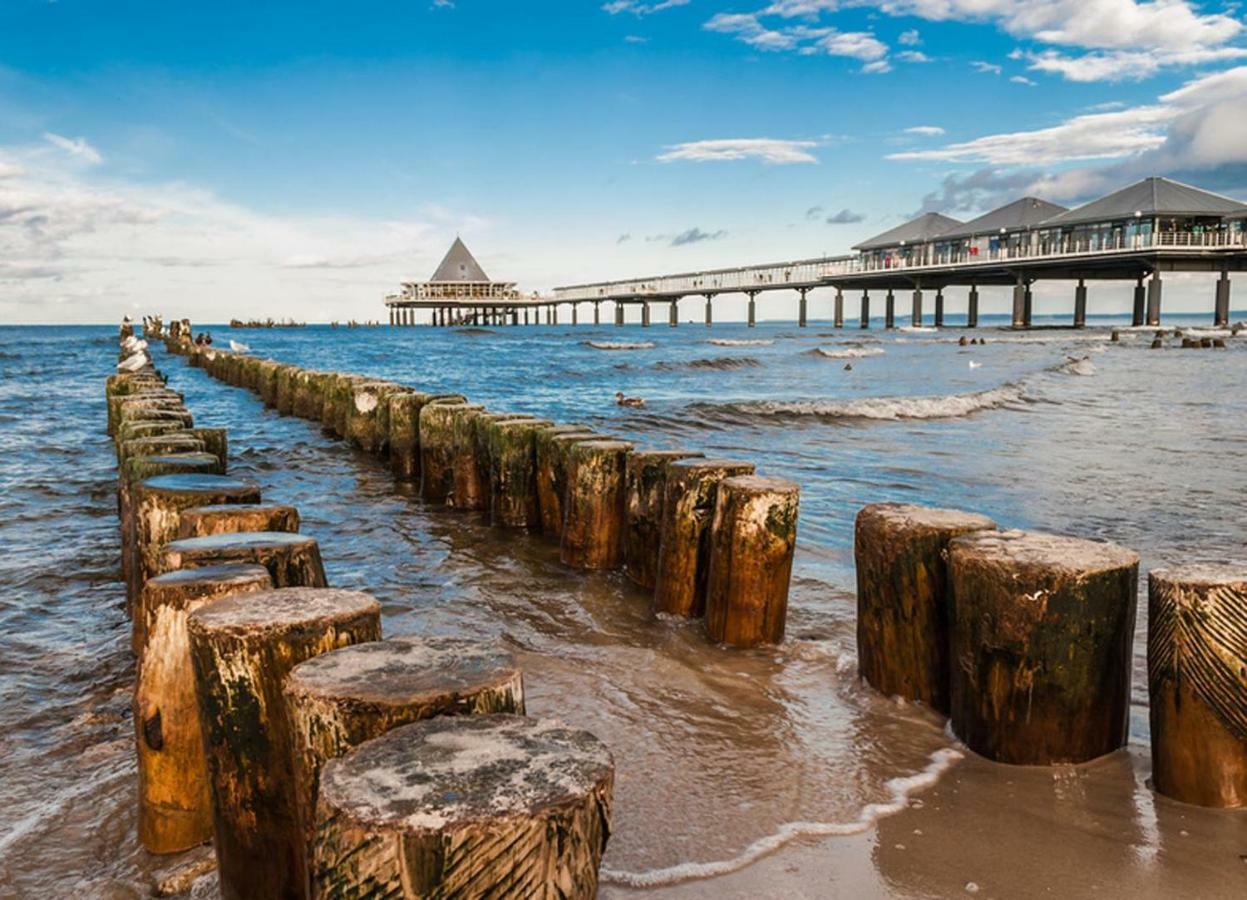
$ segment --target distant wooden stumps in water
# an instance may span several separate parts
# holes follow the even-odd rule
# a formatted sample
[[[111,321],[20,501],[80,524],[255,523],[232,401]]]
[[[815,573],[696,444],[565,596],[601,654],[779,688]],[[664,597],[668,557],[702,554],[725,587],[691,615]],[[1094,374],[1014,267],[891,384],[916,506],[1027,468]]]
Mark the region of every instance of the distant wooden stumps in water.
[[[790,577],[796,540],[800,488],[795,483],[783,479],[750,475],[727,478],[718,484],[715,512],[711,529],[706,596],[706,627],[711,639],[739,647],[781,643],[784,635]]]
[[[610,833],[614,764],[609,752],[593,735],[552,721],[501,715],[430,719],[401,727],[326,765],[322,779],[311,880],[314,898],[356,895],[419,897],[554,897],[582,900],[596,896],[600,861]]]
[[[1208,807],[1247,807],[1247,565],[1188,564],[1149,572],[1148,658],[1153,784],[1160,793],[1181,801]]]
[[[563,563],[575,569],[598,570],[617,568],[622,562],[625,521],[625,484],[626,460],[633,447],[631,443],[614,440],[596,440],[571,443],[569,453],[563,529],[561,543],[561,558]]]
[[[682,450],[637,450],[628,456],[626,472],[626,525],[624,559],[625,572],[633,582],[644,588],[653,590],[655,583],[665,496],[667,469],[670,463],[677,460],[704,456],[698,452]]]
[[[541,520],[536,475],[536,439],[540,430],[554,426],[550,421],[527,418],[499,420],[489,423],[486,429],[490,470],[490,521],[494,526],[508,528],[540,528]]]
[[[394,728],[434,716],[525,712],[522,676],[509,652],[488,644],[456,638],[411,636],[358,644],[318,656],[296,666],[287,677],[284,690],[291,724],[294,753],[294,770],[299,799],[300,818],[310,843],[321,770],[326,762]]]
[[[330,650],[380,638],[380,604],[364,593],[327,589],[288,588],[216,601],[191,614],[188,629],[213,802],[216,847],[222,895],[227,899],[305,897],[306,847],[298,817],[298,797],[293,770],[293,746],[282,686],[289,671],[300,662]]]
[[[187,633],[187,618],[195,610],[227,595],[260,592],[273,587],[267,570],[257,565],[231,565],[173,572],[151,578],[145,583],[135,618],[143,620],[146,639],[139,655],[133,704],[133,716],[136,733],[139,792],[138,834],[143,847],[152,853],[175,853],[198,845],[212,838],[212,811]]]
[[[855,530],[855,556],[857,580],[857,650],[860,675],[883,694],[921,702],[946,715],[949,711],[949,646],[952,600],[946,559],[948,542],[961,534],[998,527],[990,518],[973,513],[885,502],[864,507],[857,516]]]
[[[229,563],[252,563],[263,565],[269,572],[276,587],[301,587],[322,588],[326,586],[326,578],[317,541],[305,535],[281,532],[239,532],[178,539],[164,545],[160,560],[161,572]]]
[[[535,441],[536,486],[542,534],[558,539],[562,535],[564,500],[566,491],[568,455],[573,444],[603,438],[584,426],[568,425],[542,429],[537,433]]]
[[[181,513],[178,538],[186,538],[245,532],[298,532],[300,523],[298,511],[294,506],[275,504],[225,504],[199,507],[185,510]]]
[[[949,541],[949,571],[952,583],[951,714],[953,730],[973,751],[999,762],[1036,765],[1083,762],[1119,749],[1126,742],[1132,642],[1135,621],[1138,555],[1114,545],[1068,537],[1011,530],[974,532]]]
[[[704,615],[706,578],[709,570],[709,532],[714,515],[718,484],[725,478],[740,475],[752,475],[756,469],[752,463],[720,459],[694,459],[673,461],[668,464],[660,544],[653,605],[656,612],[696,618]]]

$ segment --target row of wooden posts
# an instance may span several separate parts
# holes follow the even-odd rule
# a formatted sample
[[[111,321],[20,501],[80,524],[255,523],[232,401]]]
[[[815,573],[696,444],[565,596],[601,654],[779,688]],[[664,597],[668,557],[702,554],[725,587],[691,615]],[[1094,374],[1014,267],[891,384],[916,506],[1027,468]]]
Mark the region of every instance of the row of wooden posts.
[[[974,752],[999,762],[1028,765],[1084,762],[1122,748],[1127,738],[1139,557],[1111,543],[999,528],[992,519],[972,513],[899,504],[877,504],[860,510],[855,531],[858,601],[857,640],[860,673],[875,689],[923,703],[950,717],[953,732]],[[1161,795],[1207,807],[1247,807],[1247,564],[1184,564],[1148,572],[1148,682],[1150,701],[1152,784]]]
[[[168,386],[128,324],[122,327],[122,362],[107,384],[108,426],[117,451],[123,568],[137,662],[133,705],[139,781],[139,838],[151,853],[175,853],[212,840],[223,898],[494,896],[592,897],[610,830],[614,771],[612,755],[593,735],[550,720],[526,717],[522,676],[510,654],[494,645],[441,636],[381,637],[380,603],[366,593],[329,588],[316,539],[300,533],[298,510],[263,501],[257,485],[228,475],[225,430],[197,428],[180,394]]]
[[[562,425],[528,415],[491,411],[459,394],[435,394],[358,375],[319,371],[187,342],[188,326],[165,345],[226,383],[252,390],[277,411],[321,423],[328,432],[389,460],[396,479],[418,482],[425,501],[486,513],[494,527],[527,529],[559,541],[562,563],[579,570],[622,569],[633,582],[652,592],[654,613],[704,619],[710,639],[743,648],[783,640],[799,503],[798,485],[784,479],[757,476],[752,462],[709,458],[690,450],[648,450],[577,425]]]

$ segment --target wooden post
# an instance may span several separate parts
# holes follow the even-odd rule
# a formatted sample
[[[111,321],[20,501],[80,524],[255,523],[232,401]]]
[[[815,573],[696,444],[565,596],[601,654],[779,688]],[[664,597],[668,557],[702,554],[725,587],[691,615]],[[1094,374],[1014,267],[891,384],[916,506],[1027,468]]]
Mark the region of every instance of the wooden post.
[[[135,619],[143,618],[146,643],[139,654],[133,703],[133,719],[136,732],[139,793],[138,834],[143,847],[154,854],[183,851],[212,839],[212,813],[186,626],[187,618],[197,608],[225,596],[263,591],[272,587],[268,570],[256,565],[231,565],[173,572],[153,577],[144,586]]]
[[[397,479],[405,481],[419,481],[421,473],[419,427],[420,412],[424,405],[433,402],[467,402],[462,395],[453,394],[432,395],[416,391],[406,391],[390,395],[388,402],[391,469]]]
[[[189,617],[188,630],[211,792],[221,893],[224,898],[303,898],[306,894],[306,852],[298,817],[297,794],[293,770],[293,748],[281,685],[294,665],[319,654],[348,645],[380,639],[380,603],[365,593],[329,589],[288,588],[220,600],[195,611]]]
[[[302,371],[299,367],[288,364],[280,364],[277,370],[275,380],[275,407],[278,412],[285,415],[295,415],[295,399],[298,376]]]
[[[403,636],[387,640],[362,643],[317,656],[297,665],[286,678],[284,692],[291,728],[294,769],[300,820],[310,850],[321,771],[325,763],[394,728],[436,716],[504,713],[525,714],[522,676],[510,653],[485,643],[450,637]]]
[[[186,429],[152,437],[136,438],[127,441],[118,448],[118,463],[123,469],[128,459],[135,456],[165,455],[173,453],[198,453],[207,452],[205,442]]]
[[[642,587],[651,590],[655,587],[657,558],[659,550],[668,465],[673,461],[704,456],[700,453],[682,450],[637,450],[628,456],[626,472],[626,525],[624,555],[625,572],[632,581]]]
[[[458,404],[450,408],[451,460],[452,470],[451,489],[446,498],[447,505],[458,509],[471,510],[486,510],[488,506],[488,481],[482,478],[482,469],[477,456],[478,445],[475,432],[475,419],[486,411],[481,404]]]
[[[496,420],[487,426],[490,470],[490,519],[492,525],[508,528],[540,528],[541,520],[536,481],[536,438],[538,431],[554,426],[551,421],[528,418]]]
[[[718,485],[715,512],[710,534],[710,546],[706,596],[706,627],[711,640],[744,648],[781,642],[784,636],[790,576],[796,540],[800,488],[789,480],[749,475],[726,478]]]
[[[159,568],[163,546],[176,538],[180,524],[180,510],[213,504],[236,503],[257,503],[261,500],[260,489],[253,483],[225,476],[180,474],[159,476],[141,481],[133,489],[134,514],[131,577],[127,595],[131,604],[137,599],[140,590],[147,579],[165,569]]]
[[[704,614],[706,580],[709,568],[709,533],[715,509],[718,484],[725,478],[740,475],[752,475],[755,469],[752,463],[720,459],[690,459],[672,462],[668,465],[653,607],[656,612],[695,618]]]
[[[1156,791],[1180,801],[1208,807],[1237,808],[1247,807],[1247,565],[1188,564],[1149,572],[1148,674],[1150,703],[1152,778]]]
[[[857,646],[859,675],[883,694],[921,702],[946,715],[949,711],[949,653],[951,600],[946,558],[949,540],[962,534],[998,527],[992,519],[973,513],[883,502],[864,507],[857,515],[855,530],[855,556],[857,579]]]
[[[585,426],[569,425],[543,429],[537,433],[535,444],[536,472],[536,486],[542,533],[558,539],[562,534],[564,501],[566,490],[567,460],[570,446],[577,442],[603,438]]]
[[[317,541],[305,535],[283,532],[243,532],[218,534],[174,540],[164,546],[160,559],[160,572],[230,563],[257,563],[268,569],[276,587],[325,587],[327,583]]]
[[[314,898],[345,897],[361,891],[377,897],[542,897],[587,900],[597,895],[598,868],[610,834],[614,768],[609,750],[593,736],[554,721],[507,715],[435,718],[403,726],[326,765],[322,777],[311,878]]]
[[[421,476],[421,495],[427,501],[444,503],[452,492],[454,478],[453,425],[456,408],[467,406],[463,400],[429,401],[421,407],[419,414],[419,441]]]
[[[953,599],[951,644],[951,718],[954,731],[973,751],[996,761],[1027,765],[1047,765],[1083,762],[1119,749],[1125,743],[1136,604],[1138,556],[1132,552],[1108,543],[1011,530],[974,532],[949,541],[949,567]]]
[[[388,448],[389,440],[386,426],[388,422],[388,397],[403,389],[394,383],[379,381],[363,381],[353,385],[351,402],[347,409],[346,430],[349,441],[368,453],[381,454]]]
[[[205,451],[216,456],[220,462],[220,470],[223,474],[228,469],[228,431],[224,428],[209,428],[197,427],[189,430],[192,435],[203,442]]]
[[[182,510],[177,538],[188,538],[219,534],[246,532],[281,532],[298,533],[300,521],[297,509],[290,505],[227,504],[223,505],[217,504]]]
[[[342,438],[347,437],[347,423],[349,414],[354,402],[354,390],[356,385],[365,382],[363,376],[347,374],[335,373],[326,379],[324,402],[321,420],[323,428],[332,435]]]
[[[291,410],[294,415],[309,421],[321,421],[322,417],[326,384],[329,377],[327,373],[311,370],[299,370],[293,377]]]
[[[617,568],[622,562],[625,521],[625,477],[627,456],[634,447],[629,441],[603,440],[572,442],[569,449],[563,530],[561,541],[561,559],[564,564],[576,569],[599,570]]]

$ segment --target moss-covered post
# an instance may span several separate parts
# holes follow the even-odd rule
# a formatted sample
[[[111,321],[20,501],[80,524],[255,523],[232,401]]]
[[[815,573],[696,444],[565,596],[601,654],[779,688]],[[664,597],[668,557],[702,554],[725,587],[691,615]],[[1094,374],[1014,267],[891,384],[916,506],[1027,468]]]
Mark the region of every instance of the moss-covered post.
[[[407,636],[359,644],[317,656],[296,666],[287,677],[284,690],[294,749],[294,773],[298,791],[300,819],[310,846],[321,769],[326,762],[396,727],[437,715],[525,714],[522,677],[511,655],[501,648],[460,638]]]
[[[683,450],[636,450],[628,458],[626,476],[626,525],[624,559],[625,571],[630,580],[642,587],[650,590],[654,589],[664,506],[667,467],[671,462],[682,459],[701,457],[702,453]]]
[[[445,503],[452,490],[454,478],[453,424],[457,408],[466,406],[465,401],[449,399],[442,401],[430,401],[422,406],[419,413],[419,439],[421,478],[421,495],[427,501]]]
[[[366,380],[362,376],[350,374],[334,373],[326,378],[324,386],[324,401],[321,420],[323,428],[329,433],[340,438],[346,438],[348,417],[354,401],[354,387]]]
[[[288,364],[279,364],[275,378],[275,408],[280,414],[291,415],[295,414],[294,410],[297,378],[302,370],[296,366]]]
[[[275,408],[277,404],[277,383],[280,364],[273,360],[263,359],[256,362],[253,375],[254,381],[252,388],[268,408]]]
[[[536,466],[536,486],[542,533],[557,540],[561,537],[564,519],[563,515],[567,484],[567,465],[571,446],[579,442],[604,439],[603,435],[595,433],[583,426],[556,426],[538,432],[535,444]]]
[[[668,463],[662,523],[653,602],[655,612],[693,618],[702,617],[705,609],[706,580],[709,570],[709,534],[715,510],[718,484],[725,478],[740,475],[752,475],[755,469],[752,463],[731,460],[694,458]]]
[[[1152,778],[1156,791],[1180,801],[1208,807],[1237,808],[1247,807],[1247,566],[1240,564],[1187,564],[1149,572],[1148,662],[1151,730]]]
[[[390,453],[391,466],[394,476],[401,481],[420,481],[421,467],[419,425],[420,412],[424,405],[431,402],[467,402],[463,396],[454,394],[433,395],[416,391],[401,391],[390,396],[388,400]]]
[[[529,418],[496,420],[486,426],[490,472],[490,522],[495,526],[509,528],[539,528],[541,524],[536,482],[536,436],[540,430],[551,426],[553,422]]]
[[[325,383],[328,378],[327,373],[314,370],[302,369],[292,375],[292,386],[291,411],[294,416],[311,421],[321,421],[324,403]]]
[[[1084,762],[1118,749],[1126,742],[1133,631],[1135,622],[1138,556],[1115,545],[1068,537],[1011,530],[972,532],[949,541],[949,571],[952,585],[951,716],[953,730],[973,751],[997,761],[1029,766]]]
[[[331,589],[288,588],[216,601],[190,614],[188,630],[213,806],[216,850],[222,896],[228,900],[248,898],[303,898],[306,894],[306,852],[298,817],[298,799],[293,770],[293,748],[282,687],[289,671],[302,661],[334,649],[380,638],[380,603],[365,593]]]
[[[947,561],[948,541],[962,534],[996,527],[995,522],[985,516],[966,512],[892,503],[866,505],[855,518],[855,554],[857,582],[857,650],[860,676],[882,693],[924,703],[947,716],[949,710],[950,659],[949,654],[951,600]]]
[[[226,428],[209,428],[197,427],[189,429],[190,433],[203,442],[205,451],[214,455],[219,459],[222,473],[228,469],[228,433]]]
[[[571,443],[568,463],[563,532],[560,547],[561,561],[574,569],[601,570],[617,568],[622,563],[625,514],[625,478],[627,458],[634,446],[629,442],[612,440],[598,440]]]
[[[459,404],[451,408],[449,425],[450,429],[452,471],[451,488],[446,498],[447,505],[461,510],[486,510],[488,506],[488,481],[482,479],[482,468],[478,461],[475,419],[486,412],[481,404]]]
[[[302,534],[283,532],[240,532],[218,534],[173,540],[163,547],[159,562],[161,572],[229,563],[254,563],[267,567],[276,587],[325,587],[327,583],[318,544],[314,538]]]
[[[388,398],[402,389],[392,382],[376,381],[363,381],[353,385],[353,393],[347,416],[347,438],[356,446],[367,452],[379,455],[385,452],[389,445],[388,426]]]
[[[147,640],[138,659],[132,714],[136,731],[139,792],[138,832],[141,844],[147,851],[160,854],[183,851],[212,839],[212,815],[187,632],[187,617],[199,607],[228,595],[265,591],[272,587],[267,570],[256,565],[231,565],[173,572],[151,578],[144,586],[136,616],[144,617]]]
[[[711,528],[706,600],[706,627],[711,640],[743,648],[780,643],[784,637],[790,577],[796,540],[800,488],[793,482],[778,478],[751,475],[726,478],[718,485],[715,512]]]
[[[608,749],[588,732],[574,730],[556,721],[508,715],[433,718],[397,728],[325,766],[321,784],[311,881],[312,897],[541,897],[589,900],[597,895],[599,865],[610,834],[614,765]]]
[[[187,509],[181,512],[178,538],[186,538],[245,532],[298,532],[300,521],[297,509],[293,506],[276,504],[222,504]]]
[[[491,499],[493,472],[493,463],[492,456],[494,440],[494,427],[499,421],[522,420],[534,420],[532,415],[509,412],[480,410],[471,415],[471,434],[470,439],[473,443],[472,455],[476,463],[478,483],[483,486],[483,494],[484,504],[481,508],[488,511],[491,507]]]

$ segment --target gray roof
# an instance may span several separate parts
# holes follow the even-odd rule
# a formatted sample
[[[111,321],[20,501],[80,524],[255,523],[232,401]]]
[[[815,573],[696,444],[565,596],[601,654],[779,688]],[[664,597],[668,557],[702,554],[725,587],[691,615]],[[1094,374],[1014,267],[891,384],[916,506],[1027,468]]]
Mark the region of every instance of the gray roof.
[[[991,211],[940,235],[941,239],[968,237],[975,235],[996,234],[1003,230],[1009,232],[1027,229],[1067,211],[1067,208],[1038,198],[1025,197]]]
[[[490,280],[460,238],[456,238],[430,280],[431,283],[459,282],[480,282],[489,283]]]
[[[1247,213],[1247,205],[1236,200],[1162,177],[1149,177],[1099,199],[1056,216],[1043,224],[1048,225],[1069,225],[1083,223],[1104,222],[1133,218],[1137,212],[1145,216],[1223,216]]]
[[[853,247],[857,250],[869,250],[897,246],[903,243],[921,243],[943,234],[953,228],[962,225],[960,221],[936,212],[927,213],[880,234]]]

